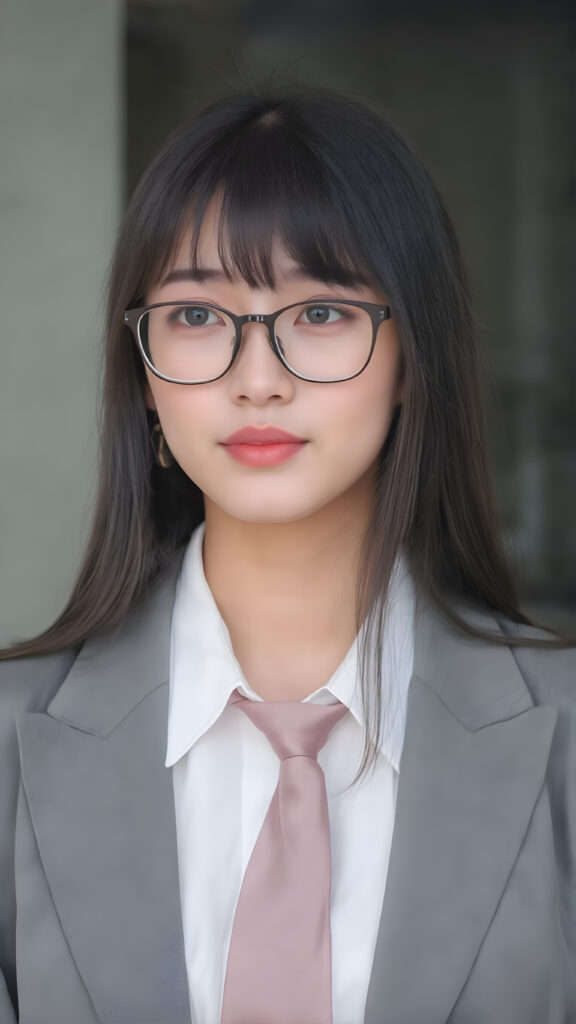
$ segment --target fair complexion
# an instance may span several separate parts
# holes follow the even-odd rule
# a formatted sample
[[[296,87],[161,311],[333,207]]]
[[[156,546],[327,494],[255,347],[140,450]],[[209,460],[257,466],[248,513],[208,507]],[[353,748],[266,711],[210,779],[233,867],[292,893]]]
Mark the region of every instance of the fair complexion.
[[[203,554],[206,578],[230,633],[233,649],[248,682],[265,700],[301,700],[328,681],[354,640],[356,632],[354,595],[360,545],[371,512],[373,471],[396,407],[401,401],[401,357],[393,319],[380,324],[374,355],[363,373],[351,380],[331,384],[301,381],[286,370],[270,348],[263,324],[245,324],[242,349],[229,372],[217,381],[191,386],[165,382],[147,370],[147,403],[157,411],[166,440],[175,459],[205,495],[206,526]],[[203,222],[198,253],[199,267],[210,272],[201,277],[167,276],[148,292],[147,303],[177,301],[215,303],[238,314],[271,312],[292,302],[336,298],[383,302],[385,297],[367,287],[340,287],[304,277],[295,262],[278,246],[274,249],[275,289],[249,287],[241,277],[226,279],[219,256],[214,212]],[[278,465],[246,466],[235,461],[222,443],[233,432],[248,426],[278,427],[306,441],[293,457]],[[189,268],[189,236],[185,236],[176,255],[173,269],[184,272]]]

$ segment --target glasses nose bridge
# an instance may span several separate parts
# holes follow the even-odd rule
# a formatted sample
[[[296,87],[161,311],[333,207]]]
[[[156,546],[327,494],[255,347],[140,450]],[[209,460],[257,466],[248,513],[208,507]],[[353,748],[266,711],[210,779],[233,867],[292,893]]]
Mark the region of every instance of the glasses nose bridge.
[[[276,356],[277,354],[274,336],[274,329],[275,314],[262,314],[256,313],[254,314],[247,314],[236,318],[237,324],[238,340],[240,348],[244,339],[244,328],[246,324],[261,324],[266,328],[269,345]]]

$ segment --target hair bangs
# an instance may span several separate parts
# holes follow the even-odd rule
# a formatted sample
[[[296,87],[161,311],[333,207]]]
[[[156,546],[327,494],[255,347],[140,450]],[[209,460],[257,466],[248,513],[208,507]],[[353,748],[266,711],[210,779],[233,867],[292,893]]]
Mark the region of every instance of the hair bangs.
[[[306,275],[317,280],[345,286],[374,283],[358,240],[359,235],[345,212],[346,206],[336,184],[308,145],[283,128],[281,120],[267,121],[263,119],[239,134],[223,160],[221,151],[211,169],[197,181],[189,213],[192,230],[190,259],[193,272],[199,271],[198,248],[202,225],[209,203],[217,201],[218,249],[223,270],[230,278],[241,276],[251,288],[265,287],[276,289],[274,254],[279,244]]]

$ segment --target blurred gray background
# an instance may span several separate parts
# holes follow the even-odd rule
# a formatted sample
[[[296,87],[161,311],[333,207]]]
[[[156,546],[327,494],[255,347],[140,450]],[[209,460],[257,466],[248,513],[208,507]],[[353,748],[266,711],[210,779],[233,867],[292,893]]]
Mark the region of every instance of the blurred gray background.
[[[482,345],[490,450],[500,511],[525,607],[542,621],[576,631],[576,302],[576,27],[568,5],[560,2],[447,2],[397,0],[177,0],[0,0],[0,575],[0,643],[34,634],[52,622],[68,595],[84,542],[95,476],[97,388],[101,357],[102,303],[105,275],[119,217],[135,182],[167,133],[191,112],[216,97],[272,78],[340,89],[373,102],[406,137],[431,172],[454,219],[465,254]]]

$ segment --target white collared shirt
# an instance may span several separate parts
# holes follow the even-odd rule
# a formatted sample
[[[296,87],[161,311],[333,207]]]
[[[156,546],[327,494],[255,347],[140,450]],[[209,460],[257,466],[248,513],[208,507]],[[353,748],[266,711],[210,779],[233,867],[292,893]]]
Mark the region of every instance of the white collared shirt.
[[[197,1024],[219,1024],[227,959],[233,920],[244,872],[278,781],[280,762],[265,736],[247,716],[226,705],[234,688],[251,700],[261,699],[246,682],[232,649],[230,637],[204,576],[202,557],[204,523],[194,532],[185,556],[177,589],[172,622],[170,696],[166,766],[173,768],[180,888],[186,960],[191,1003]],[[412,582],[400,563],[391,585],[393,596],[385,629],[382,702],[385,726],[376,771],[355,788],[342,792],[358,770],[364,743],[363,715],[359,690],[356,686],[357,641],[328,682],[303,701],[325,705],[340,700],[349,708],[317,757],[325,775],[330,820],[332,869],[331,906],[333,1024],[362,1024],[382,906],[394,823],[399,764],[404,736],[407,692],[413,666],[413,630],[414,600]]]

